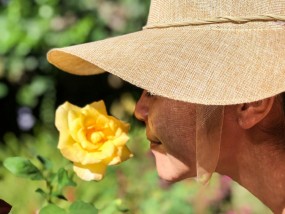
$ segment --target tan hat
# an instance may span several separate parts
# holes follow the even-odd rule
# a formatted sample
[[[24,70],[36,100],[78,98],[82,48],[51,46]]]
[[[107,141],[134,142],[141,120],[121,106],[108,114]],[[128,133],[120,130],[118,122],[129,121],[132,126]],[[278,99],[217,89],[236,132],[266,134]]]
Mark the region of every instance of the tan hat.
[[[51,50],[48,54],[48,61],[63,70],[74,74],[83,75],[97,74],[107,71],[137,86],[147,90],[155,94],[174,99],[194,103],[213,105],[223,105],[241,103],[254,101],[275,95],[285,90],[285,0],[156,0],[152,0],[147,24],[141,31],[100,41]]]

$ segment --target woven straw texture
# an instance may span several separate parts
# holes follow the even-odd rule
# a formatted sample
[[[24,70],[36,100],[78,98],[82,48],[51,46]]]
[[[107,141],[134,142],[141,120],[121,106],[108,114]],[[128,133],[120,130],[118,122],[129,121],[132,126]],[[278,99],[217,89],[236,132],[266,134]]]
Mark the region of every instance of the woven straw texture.
[[[201,20],[229,16],[238,18],[242,17],[269,14],[285,17],[285,0],[242,0],[153,0],[151,6],[147,24],[144,30],[135,33],[94,42],[64,48],[54,49],[48,53],[48,61],[63,70],[77,75],[90,75],[108,71],[137,86],[147,90],[155,94],[173,99],[194,103],[210,105],[224,105],[249,102],[272,96],[285,91],[285,21],[258,21],[254,20],[241,24],[233,22],[196,25],[175,26],[178,24],[196,20]],[[158,27],[167,23],[167,27]]]

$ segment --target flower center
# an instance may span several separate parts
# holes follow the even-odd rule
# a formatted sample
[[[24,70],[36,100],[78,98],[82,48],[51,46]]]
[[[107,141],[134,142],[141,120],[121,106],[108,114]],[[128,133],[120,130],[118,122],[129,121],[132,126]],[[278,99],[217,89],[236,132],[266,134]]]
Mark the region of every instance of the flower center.
[[[100,146],[105,139],[104,138],[104,133],[99,129],[94,126],[90,126],[87,128],[86,135],[87,140],[93,144],[95,144],[99,146],[98,144],[100,144]]]

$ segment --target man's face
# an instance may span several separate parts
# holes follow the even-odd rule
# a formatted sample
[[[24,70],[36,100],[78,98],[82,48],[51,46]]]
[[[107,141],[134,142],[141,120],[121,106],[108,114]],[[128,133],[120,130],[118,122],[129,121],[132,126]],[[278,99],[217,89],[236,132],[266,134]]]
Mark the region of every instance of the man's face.
[[[157,96],[153,96],[144,91],[136,106],[135,115],[138,119],[144,121],[146,125],[146,133],[147,137],[150,142],[150,147],[155,157],[157,170],[160,177],[165,180],[172,181],[177,181],[188,177],[192,177],[196,176],[195,137],[195,105],[188,103],[173,100]]]

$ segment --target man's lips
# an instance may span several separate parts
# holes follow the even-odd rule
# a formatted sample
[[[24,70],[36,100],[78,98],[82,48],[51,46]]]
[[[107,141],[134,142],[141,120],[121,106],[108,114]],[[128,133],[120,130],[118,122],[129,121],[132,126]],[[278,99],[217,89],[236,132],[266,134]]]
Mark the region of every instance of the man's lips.
[[[155,152],[165,153],[163,144],[161,142],[157,141],[152,141],[151,139],[150,144],[150,148],[152,152],[157,151]]]
[[[146,131],[146,136],[148,140],[151,144],[152,145],[158,145],[162,144],[156,136],[152,134],[148,128],[147,126]]]

